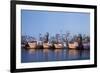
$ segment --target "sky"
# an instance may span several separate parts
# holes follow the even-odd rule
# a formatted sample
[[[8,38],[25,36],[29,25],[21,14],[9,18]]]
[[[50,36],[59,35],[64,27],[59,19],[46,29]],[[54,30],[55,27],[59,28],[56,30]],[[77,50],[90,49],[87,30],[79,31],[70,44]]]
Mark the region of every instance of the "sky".
[[[22,35],[26,35],[33,36],[38,38],[40,33],[43,35],[47,32],[49,32],[50,36],[54,36],[57,33],[61,34],[61,33],[63,34],[67,32],[70,32],[72,34],[88,34],[89,36],[90,32],[90,15],[89,13],[69,12],[62,12],[58,11],[60,12],[48,11],[40,11],[36,10],[38,11],[34,10],[21,10],[21,26],[22,30],[21,28],[22,32],[21,30]]]

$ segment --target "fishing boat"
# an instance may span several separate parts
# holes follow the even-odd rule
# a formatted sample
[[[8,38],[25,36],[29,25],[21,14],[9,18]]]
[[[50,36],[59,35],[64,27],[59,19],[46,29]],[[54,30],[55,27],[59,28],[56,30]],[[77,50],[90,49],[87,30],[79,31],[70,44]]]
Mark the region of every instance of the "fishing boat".
[[[84,37],[86,38],[82,41],[83,45],[83,48],[89,50],[90,48],[90,41],[88,37]]]
[[[76,49],[78,46],[78,42],[71,42],[73,43],[68,43],[68,48],[71,49]]]
[[[44,37],[43,48],[45,49],[50,48],[51,44],[49,42],[49,33],[47,32]]]
[[[32,41],[34,42],[29,42],[24,46],[27,48],[32,49],[36,49],[37,47],[37,41]]]
[[[80,33],[76,38],[77,39],[72,39],[72,40],[69,44],[68,42],[68,47],[71,49],[81,49],[79,50],[83,49],[82,36]]]
[[[90,43],[88,41],[87,43],[83,43],[83,48],[89,50],[90,48]]]
[[[54,43],[54,45],[55,49],[59,49],[63,48],[63,42],[62,44],[60,37],[61,39],[60,34],[56,34],[56,43]]]
[[[43,48],[46,49],[52,47],[52,44],[48,43],[43,43]]]
[[[55,44],[54,43],[54,47],[57,49],[59,49],[63,48],[63,44],[59,43]]]
[[[21,47],[24,48],[25,46],[25,44],[21,44]]]

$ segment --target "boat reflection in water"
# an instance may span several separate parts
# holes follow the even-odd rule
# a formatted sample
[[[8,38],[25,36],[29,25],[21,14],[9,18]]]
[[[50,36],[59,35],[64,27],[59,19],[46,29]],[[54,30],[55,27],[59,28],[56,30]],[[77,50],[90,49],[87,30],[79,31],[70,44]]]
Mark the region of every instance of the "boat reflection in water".
[[[35,53],[36,49],[30,49],[29,48],[28,53],[31,54]]]
[[[69,61],[76,60],[85,60],[90,59],[90,50],[84,50],[70,49],[65,48],[61,49],[28,49],[22,48],[21,55],[21,61],[22,63],[35,62],[41,62],[56,61],[68,61],[71,60]]]

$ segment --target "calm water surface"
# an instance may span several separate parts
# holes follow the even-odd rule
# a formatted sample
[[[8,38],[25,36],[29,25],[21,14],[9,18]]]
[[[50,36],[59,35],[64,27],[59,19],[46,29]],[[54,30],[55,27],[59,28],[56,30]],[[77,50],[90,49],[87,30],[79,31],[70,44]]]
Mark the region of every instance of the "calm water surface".
[[[64,48],[66,49],[30,49],[28,50],[24,48],[22,48],[21,55],[21,61],[22,63],[33,62],[40,62],[55,61],[62,61],[77,60],[85,60],[90,59],[90,50],[78,50],[72,49],[74,50],[69,49],[71,50]]]

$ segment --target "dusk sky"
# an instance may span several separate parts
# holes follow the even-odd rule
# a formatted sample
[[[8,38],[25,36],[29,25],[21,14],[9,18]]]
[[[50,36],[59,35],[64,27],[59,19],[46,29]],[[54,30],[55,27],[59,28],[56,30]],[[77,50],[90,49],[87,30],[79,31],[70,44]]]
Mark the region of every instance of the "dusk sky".
[[[47,32],[49,32],[50,36],[52,36],[56,34],[57,33],[62,33],[62,34],[67,32],[67,31],[71,33],[72,34],[88,34],[89,36],[90,32],[90,15],[89,13],[85,13],[69,12],[59,12],[43,11],[27,10],[21,10],[21,15],[22,35],[28,35],[33,36],[38,38],[39,37],[39,33],[43,34],[43,35]]]

